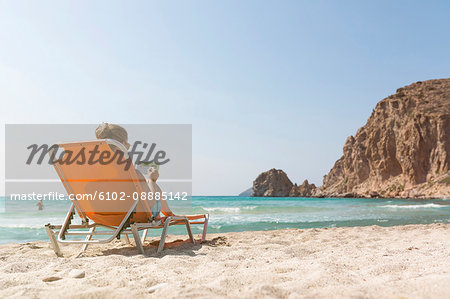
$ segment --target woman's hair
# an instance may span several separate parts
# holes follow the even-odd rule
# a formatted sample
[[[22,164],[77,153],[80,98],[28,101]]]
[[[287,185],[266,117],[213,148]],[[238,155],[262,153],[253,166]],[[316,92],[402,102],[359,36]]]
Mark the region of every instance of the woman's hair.
[[[126,143],[128,139],[128,134],[126,130],[122,127],[118,125],[105,123],[101,123],[97,128],[95,132],[96,138],[99,139],[113,139],[122,143]]]

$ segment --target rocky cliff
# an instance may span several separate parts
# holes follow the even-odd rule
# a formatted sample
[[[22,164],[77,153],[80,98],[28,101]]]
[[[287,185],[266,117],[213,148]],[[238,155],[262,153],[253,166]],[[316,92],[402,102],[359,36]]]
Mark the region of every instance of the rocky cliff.
[[[328,174],[324,176],[323,185],[317,188],[306,180],[301,186],[294,185],[283,171],[272,169],[259,175],[253,186],[253,196],[287,196],[338,197],[367,197],[450,198],[450,79],[440,79],[414,83],[398,89],[396,93],[380,101],[376,106],[366,124],[358,130],[356,134],[347,138],[343,150],[343,156],[337,160]]]
[[[377,104],[366,124],[358,130],[356,134],[347,138],[343,150],[343,155],[334,165],[328,174],[324,176],[323,185],[314,192],[313,196],[361,196],[384,197],[450,197],[450,79],[441,79],[414,83],[408,86],[398,89],[396,93],[384,99]]]

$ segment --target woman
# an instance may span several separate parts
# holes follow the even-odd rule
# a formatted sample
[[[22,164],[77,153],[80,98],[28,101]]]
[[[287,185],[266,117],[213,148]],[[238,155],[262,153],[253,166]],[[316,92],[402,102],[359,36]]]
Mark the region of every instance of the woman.
[[[97,139],[112,139],[117,141],[124,145],[127,150],[130,148],[130,144],[128,142],[128,134],[126,130],[122,127],[114,124],[102,123],[96,128],[95,134]],[[137,173],[139,180],[146,186],[142,186],[144,190],[149,189],[153,194],[158,193],[162,194],[160,187],[156,183],[157,179],[159,178],[159,174],[157,168],[150,168],[148,173],[149,177],[148,185],[145,181],[145,177],[138,170]],[[152,201],[150,202],[152,213],[154,218],[159,218],[159,213],[162,212],[166,216],[173,216],[174,214],[170,209],[166,200],[159,200],[157,201]]]

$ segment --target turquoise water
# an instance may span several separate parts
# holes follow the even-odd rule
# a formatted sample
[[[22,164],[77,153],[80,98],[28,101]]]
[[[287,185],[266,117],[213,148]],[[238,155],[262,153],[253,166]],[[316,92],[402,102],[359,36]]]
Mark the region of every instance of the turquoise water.
[[[211,217],[208,232],[214,233],[256,230],[269,230],[289,228],[308,228],[375,225],[389,226],[409,224],[450,223],[450,200],[358,199],[304,198],[259,198],[243,197],[204,196],[192,198],[192,210],[175,210],[176,213],[209,213]],[[29,212],[11,212],[15,209],[0,210],[0,243],[23,242],[38,240],[46,240],[47,236],[43,227],[45,223],[61,224],[70,203],[65,201],[44,202],[44,210],[39,212],[34,202],[27,202]],[[169,228],[169,234],[186,234],[185,230],[182,226]],[[194,233],[201,233],[201,226],[193,226]],[[155,236],[159,235],[160,231],[153,230],[150,235]],[[0,198],[0,206],[4,205],[4,198]]]

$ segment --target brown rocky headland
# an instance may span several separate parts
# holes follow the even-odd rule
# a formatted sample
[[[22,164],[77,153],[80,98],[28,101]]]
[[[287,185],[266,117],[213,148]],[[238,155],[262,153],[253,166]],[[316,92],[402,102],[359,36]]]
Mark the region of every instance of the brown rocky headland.
[[[306,180],[301,186],[294,185],[283,171],[273,169],[259,175],[253,185],[253,196],[289,196],[312,197],[359,197],[450,198],[450,79],[438,79],[415,83],[398,89],[396,93],[380,101],[376,106],[366,124],[358,130],[354,136],[348,137],[344,145],[342,157],[336,161],[329,173],[323,177],[323,185],[317,188]]]

